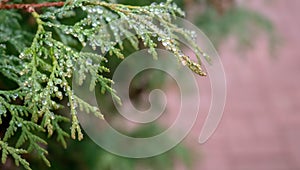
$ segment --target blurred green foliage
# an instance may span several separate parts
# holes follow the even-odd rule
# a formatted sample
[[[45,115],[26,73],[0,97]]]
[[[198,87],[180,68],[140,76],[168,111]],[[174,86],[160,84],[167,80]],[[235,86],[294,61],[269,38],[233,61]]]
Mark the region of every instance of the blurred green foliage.
[[[79,142],[74,140],[68,140],[68,149],[63,149],[58,146],[54,140],[49,142],[48,149],[50,157],[49,159],[52,163],[52,167],[48,167],[41,162],[38,158],[32,158],[31,163],[32,169],[45,170],[64,170],[62,169],[71,170],[131,170],[136,169],[145,170],[143,169],[151,170],[155,170],[159,169],[164,170],[174,170],[174,160],[180,161],[189,168],[191,167],[193,159],[189,150],[181,145],[180,145],[169,151],[161,155],[149,158],[141,159],[133,159],[121,157],[117,156],[106,151],[102,149],[90,139],[86,136],[83,140]],[[138,137],[151,135],[155,132],[158,132],[162,129],[157,125],[151,125],[137,130],[127,135],[132,136]]]
[[[206,9],[204,13],[198,16],[195,22],[204,33],[211,39],[213,43],[217,46],[224,40],[230,36],[234,36],[238,41],[241,46],[252,46],[255,38],[259,35],[259,32],[264,32],[268,36],[270,45],[273,46],[275,42],[276,36],[275,31],[273,25],[269,19],[262,15],[254,11],[244,8],[238,7],[234,7],[229,10],[223,14],[219,14],[215,9],[210,7]]]

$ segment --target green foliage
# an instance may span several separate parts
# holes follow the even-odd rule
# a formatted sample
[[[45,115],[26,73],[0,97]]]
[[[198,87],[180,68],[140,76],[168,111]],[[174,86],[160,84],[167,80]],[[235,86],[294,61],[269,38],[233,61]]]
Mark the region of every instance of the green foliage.
[[[191,32],[178,27],[170,21],[178,16],[184,16],[183,11],[170,1],[163,3],[140,7],[110,3],[103,1],[76,0],[66,2],[62,8],[53,7],[47,8],[37,12],[33,11],[30,15],[17,10],[0,10],[0,79],[4,82],[0,90],[0,123],[1,129],[6,129],[3,137],[0,141],[2,156],[2,164],[6,161],[7,155],[11,155],[15,159],[17,166],[20,162],[26,169],[30,169],[29,163],[20,155],[33,152],[50,167],[50,163],[46,157],[48,153],[45,134],[49,137],[56,133],[57,139],[64,147],[68,146],[65,138],[69,137],[69,131],[62,126],[67,122],[71,122],[70,135],[73,139],[81,140],[83,136],[77,116],[76,108],[93,113],[96,117],[103,118],[103,116],[98,108],[89,104],[77,96],[72,89],[72,78],[80,86],[86,79],[88,73],[91,77],[90,82],[90,91],[99,85],[102,93],[109,92],[114,98],[119,99],[110,85],[113,81],[103,75],[110,70],[104,66],[109,55],[114,55],[122,59],[124,56],[122,52],[123,46],[121,35],[125,36],[134,48],[138,49],[140,41],[148,48],[150,53],[157,58],[155,48],[160,44],[177,56],[179,61],[200,75],[205,75],[199,64],[192,61],[187,56],[183,54],[176,39],[176,34],[181,34],[192,44],[200,62],[200,55],[205,55],[192,39],[196,36]],[[80,52],[81,47],[91,46],[93,50],[99,49],[103,54],[96,54],[92,52]],[[70,115],[58,113],[62,109],[68,110]],[[76,67],[78,75],[72,77]],[[67,102],[68,109],[64,108],[63,102]],[[120,18],[122,23],[112,22]],[[113,38],[108,36],[112,32]],[[158,21],[160,27],[156,26]],[[103,26],[110,23],[108,27]]]
[[[131,5],[144,6],[148,5],[152,3],[155,3],[153,4],[157,3],[157,4],[165,2],[164,0],[145,0],[141,1],[131,0],[117,0],[118,3]],[[173,2],[177,4],[178,6],[183,7],[184,3],[183,4],[183,0],[174,0]]]
[[[8,155],[10,155],[14,158],[15,162],[15,163],[18,167],[21,162],[22,167],[23,166],[25,167],[23,168],[30,169],[29,164],[25,159],[21,158],[21,156],[19,155],[27,153],[27,151],[23,149],[18,149],[14,147],[8,146],[8,144],[6,142],[0,141],[0,147],[2,151],[2,155],[1,162],[4,164],[6,161]]]
[[[201,29],[214,43],[216,45],[220,44],[220,42],[230,35],[234,35],[234,37],[238,39],[240,45],[252,45],[254,39],[257,34],[258,30],[263,31],[268,34],[270,45],[273,46],[276,38],[274,29],[271,21],[264,16],[248,9],[243,8],[239,7],[234,7],[220,16],[215,9],[211,8],[206,9],[204,13],[198,16],[196,20],[196,23]]]
[[[141,169],[154,169],[171,170],[175,169],[176,164],[174,164],[175,160],[178,162],[180,161],[189,168],[191,164],[192,159],[189,150],[185,146],[179,145],[167,152],[158,156],[153,157],[144,159],[134,159],[117,156],[106,151],[102,149],[90,139],[86,137],[80,142],[73,140],[68,141],[68,148],[64,150],[58,148],[55,142],[49,140],[48,150],[50,155],[55,155],[55,157],[49,157],[49,159],[52,163],[51,162],[51,167],[46,167],[44,164],[37,160],[32,160],[31,165],[32,169],[45,170],[57,170],[64,169],[81,170],[85,169],[90,170],[118,170],[122,169],[126,170]],[[160,133],[161,127],[155,125],[151,125],[137,130],[130,133],[126,133],[126,135],[131,136],[139,137],[143,136],[147,136],[153,133]],[[104,135],[103,137],[109,137]]]

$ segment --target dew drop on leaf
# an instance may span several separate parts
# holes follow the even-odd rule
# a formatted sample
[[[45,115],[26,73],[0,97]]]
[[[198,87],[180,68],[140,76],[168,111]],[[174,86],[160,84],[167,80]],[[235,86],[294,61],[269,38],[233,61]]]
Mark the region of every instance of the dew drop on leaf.
[[[53,121],[55,118],[55,116],[53,112],[50,113],[50,117]]]
[[[17,125],[18,127],[22,127],[22,123],[21,122],[17,122]]]
[[[92,59],[88,58],[86,61],[86,65],[92,65],[92,61],[93,63]]]
[[[60,79],[56,79],[55,82],[55,84],[61,84],[62,82],[62,80]]]
[[[66,63],[67,68],[68,67],[72,67],[72,61],[71,60],[67,60]]]
[[[18,96],[18,94],[13,94],[12,97],[14,101]]]
[[[47,103],[47,100],[43,100],[42,103],[43,105],[47,105],[48,101]]]

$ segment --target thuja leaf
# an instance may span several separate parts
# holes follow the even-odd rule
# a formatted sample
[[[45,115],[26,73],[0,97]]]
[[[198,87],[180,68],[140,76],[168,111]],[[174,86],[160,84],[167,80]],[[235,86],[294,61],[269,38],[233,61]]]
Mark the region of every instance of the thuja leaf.
[[[90,104],[78,96],[73,92],[71,80],[80,85],[89,78],[89,89],[93,91],[100,86],[101,93],[108,93],[120,103],[120,99],[110,85],[114,82],[104,74],[110,71],[105,65],[110,55],[121,59],[125,58],[123,38],[127,39],[134,49],[138,50],[140,41],[155,58],[158,57],[155,48],[160,45],[174,54],[182,64],[188,66],[191,70],[200,75],[205,75],[200,64],[193,61],[181,51],[176,34],[180,34],[190,42],[197,56],[207,56],[193,40],[194,36],[189,30],[185,30],[172,23],[172,18],[183,17],[185,13],[170,1],[159,4],[152,4],[148,6],[132,6],[101,1],[78,0],[63,2],[47,2],[39,4],[0,4],[0,77],[10,81],[15,87],[0,88],[0,126],[5,128],[4,138],[0,140],[2,164],[6,162],[8,154],[12,156],[17,166],[19,164],[30,170],[29,163],[20,155],[34,151],[49,167],[50,163],[46,157],[48,153],[46,147],[47,143],[42,134],[52,137],[56,133],[58,142],[67,147],[66,137],[80,140],[84,137],[79,122],[76,109],[84,110],[88,113],[92,113],[99,118],[104,119],[103,115],[97,107]],[[101,54],[95,54],[91,52],[78,52],[81,46],[91,46],[92,50],[100,49]],[[33,16],[29,18],[17,10],[9,9],[24,9]],[[71,17],[80,19],[68,23],[63,20]],[[72,123],[70,130],[62,128],[68,122]],[[70,114],[57,112],[66,107]],[[9,146],[12,141],[14,136],[17,140],[15,145]],[[37,7],[52,7],[41,10],[35,11]],[[3,120],[8,121],[8,127],[4,127]],[[73,77],[74,70],[79,74]],[[62,105],[63,101],[67,101],[67,105]],[[77,10],[81,10],[80,17]],[[79,67],[74,66],[79,63]]]

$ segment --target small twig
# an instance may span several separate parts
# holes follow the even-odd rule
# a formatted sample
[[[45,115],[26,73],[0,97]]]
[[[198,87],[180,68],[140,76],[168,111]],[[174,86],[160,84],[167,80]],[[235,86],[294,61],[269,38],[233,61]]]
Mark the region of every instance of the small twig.
[[[36,8],[49,7],[55,7],[53,6],[59,7],[64,5],[66,3],[61,1],[59,2],[48,2],[36,4],[4,4],[9,0],[4,0],[0,2],[4,2],[2,3],[0,3],[0,10],[7,9],[24,9],[29,12],[34,12],[35,7]]]

